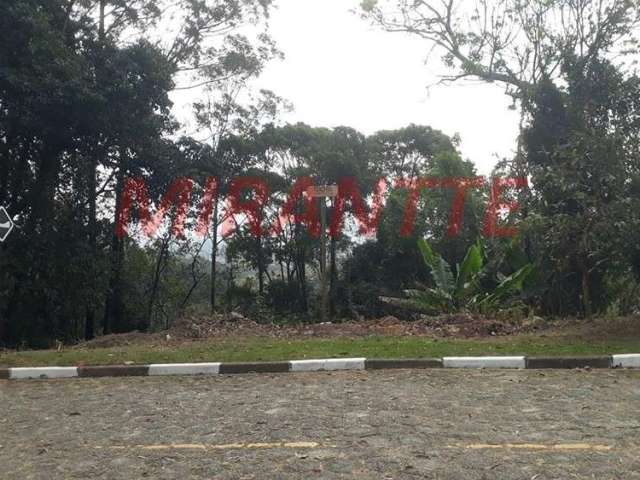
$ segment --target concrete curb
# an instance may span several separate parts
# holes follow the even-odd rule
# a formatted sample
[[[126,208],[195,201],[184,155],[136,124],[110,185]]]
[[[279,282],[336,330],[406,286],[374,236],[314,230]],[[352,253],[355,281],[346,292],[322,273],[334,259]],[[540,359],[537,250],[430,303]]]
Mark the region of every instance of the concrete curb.
[[[78,367],[40,367],[38,368],[13,368],[9,369],[9,379],[15,380],[28,379],[53,379],[78,377]]]
[[[78,368],[79,376],[83,378],[121,377],[149,376],[149,366],[141,365],[115,365],[113,366],[84,366]]]
[[[446,368],[468,368],[513,369],[526,369],[526,360],[524,356],[520,356],[518,357],[443,357],[443,366]]]
[[[220,369],[220,374],[236,374],[259,373],[285,373],[290,371],[289,362],[258,362],[256,363],[222,363]]]
[[[55,379],[62,379],[78,377],[84,378],[157,376],[226,375],[253,373],[275,373],[362,370],[451,368],[460,369],[565,369],[588,368],[598,369],[615,368],[640,368],[640,354],[625,354],[623,355],[580,357],[528,357],[520,356],[454,357],[415,359],[376,359],[354,358],[305,360],[285,362],[218,363],[163,364],[65,367],[13,368],[0,368],[0,380]]]
[[[332,359],[310,360],[293,361],[289,362],[291,372],[302,372],[325,371],[348,370],[364,370],[366,358],[354,358],[352,359]]]
[[[220,373],[220,363],[202,363],[200,364],[159,364],[149,365],[148,376],[184,375],[216,375]]]
[[[625,354],[621,355],[612,355],[612,368],[640,368],[640,354]]]
[[[594,368],[598,369],[603,368],[612,368],[612,356],[596,356],[592,357],[542,357],[526,358],[526,369],[565,369],[588,368]]]
[[[365,370],[400,369],[427,369],[442,368],[443,364],[442,359],[430,358],[424,359],[367,359],[365,362]]]

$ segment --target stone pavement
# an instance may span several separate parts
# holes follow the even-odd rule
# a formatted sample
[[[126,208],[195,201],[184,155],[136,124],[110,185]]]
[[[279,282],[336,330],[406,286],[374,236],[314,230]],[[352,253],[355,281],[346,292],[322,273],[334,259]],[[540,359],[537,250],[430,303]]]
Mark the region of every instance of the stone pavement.
[[[583,478],[628,480],[640,477],[640,372],[619,370],[567,371],[492,371],[445,369],[278,374],[202,377],[153,377],[55,380],[23,382],[0,381],[0,478],[5,479],[406,479],[522,479],[531,480]]]

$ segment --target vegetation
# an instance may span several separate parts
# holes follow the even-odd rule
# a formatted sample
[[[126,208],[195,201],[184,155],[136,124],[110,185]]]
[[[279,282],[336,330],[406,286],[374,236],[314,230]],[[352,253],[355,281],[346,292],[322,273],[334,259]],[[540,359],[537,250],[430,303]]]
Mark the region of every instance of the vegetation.
[[[274,340],[260,337],[179,345],[174,347],[145,345],[89,350],[85,349],[34,351],[0,354],[0,367],[46,366],[109,365],[131,362],[138,364],[165,363],[278,361],[285,361],[309,358],[435,358],[446,356],[486,355],[523,355],[536,356],[607,355],[639,350],[640,344],[637,340],[611,339],[547,338],[543,340],[538,337],[528,336],[478,340],[438,340],[416,337],[384,337],[349,339]]]
[[[272,0],[96,0],[5,0],[0,3],[0,27],[5,33],[0,51],[0,203],[12,214],[17,228],[0,247],[0,346],[48,347],[59,341],[69,344],[104,334],[168,329],[187,309],[210,312],[239,311],[260,322],[317,320],[320,258],[317,225],[304,214],[315,205],[303,197],[287,202],[300,178],[317,185],[341,183],[341,192],[359,192],[363,199],[331,200],[328,206],[330,233],[328,260],[330,312],[334,320],[402,314],[380,298],[399,298],[405,290],[427,314],[466,310],[497,312],[517,305],[521,314],[580,316],[636,313],[640,308],[640,81],[630,61],[637,49],[638,1],[495,0],[423,2],[405,0],[363,1],[362,16],[384,30],[409,33],[428,50],[439,51],[451,73],[443,81],[471,78],[503,84],[521,115],[521,131],[515,155],[496,166],[495,176],[529,179],[529,189],[505,189],[504,202],[517,201],[521,208],[500,216],[499,224],[519,226],[516,240],[487,235],[485,210],[498,200],[490,188],[469,188],[462,197],[452,185],[441,184],[415,189],[413,178],[476,178],[473,162],[461,158],[457,140],[427,126],[413,125],[367,136],[347,126],[325,128],[280,122],[288,103],[273,92],[253,90],[252,83],[268,63],[282,56],[266,30]],[[154,210],[171,203],[165,198],[175,180],[193,178],[192,205],[204,203],[215,177],[212,211],[202,237],[175,234],[169,223],[181,213],[170,205],[153,239],[143,236],[144,219],[136,213],[125,237],[117,234],[128,178],[143,178]],[[237,183],[238,176],[264,179],[269,191],[255,219],[230,214],[227,199],[235,191],[237,201],[254,202],[257,194]],[[198,134],[189,134],[172,115],[171,92],[197,87],[200,94],[193,107]],[[189,208],[185,224],[189,233],[198,230],[198,213]],[[363,215],[376,232],[364,240],[360,234]],[[455,229],[451,225],[452,204],[464,200]],[[386,190],[376,189],[379,178],[389,179]],[[257,233],[277,224],[274,234]],[[406,208],[415,200],[415,216]]]
[[[508,276],[501,275],[500,281],[489,291],[483,291],[483,274],[487,274],[482,270],[484,265],[482,244],[478,242],[470,247],[461,263],[457,268],[455,278],[452,272],[452,268],[441,256],[433,251],[426,239],[420,239],[418,243],[424,262],[429,268],[435,288],[426,287],[421,290],[410,289],[404,292],[410,299],[382,297],[382,301],[398,306],[434,314],[442,312],[448,313],[463,310],[486,312],[505,307],[510,300],[522,292],[526,282],[533,272],[533,265],[529,262]]]
[[[531,189],[518,197],[522,207],[519,214],[525,233],[523,239],[527,256],[536,264],[542,291],[536,303],[542,312],[559,315],[578,314],[586,316],[620,305],[630,306],[630,293],[636,291],[638,276],[637,232],[638,218],[638,112],[639,86],[634,57],[638,51],[637,27],[640,20],[637,1],[559,1],[481,0],[470,2],[455,0],[432,3],[403,0],[366,0],[361,3],[364,17],[386,31],[407,33],[441,54],[451,73],[442,79],[444,83],[470,78],[503,85],[521,114],[521,134],[516,155],[498,167],[497,172],[531,179]],[[612,288],[616,278],[624,278],[630,289]]]

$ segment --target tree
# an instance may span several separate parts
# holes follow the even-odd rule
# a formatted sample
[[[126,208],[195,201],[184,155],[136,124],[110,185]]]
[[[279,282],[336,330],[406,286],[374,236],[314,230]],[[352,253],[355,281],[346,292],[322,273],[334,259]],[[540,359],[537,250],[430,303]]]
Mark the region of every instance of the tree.
[[[635,51],[636,43],[634,30],[640,20],[636,2],[632,0],[589,0],[569,1],[475,0],[471,2],[456,0],[441,0],[434,2],[423,0],[363,0],[362,11],[365,18],[387,31],[407,33],[425,41],[430,49],[438,51],[442,56],[444,63],[452,72],[443,81],[451,81],[473,77],[489,82],[500,82],[506,86],[508,93],[519,99],[531,93],[530,89],[544,79],[559,78],[562,74],[562,65],[567,54],[574,54],[586,64],[621,45],[629,51]]]
[[[593,60],[589,64],[567,58],[565,69],[570,82],[560,90],[547,83],[540,86],[532,108],[532,121],[523,136],[535,188],[532,199],[533,215],[528,224],[538,235],[538,247],[547,253],[540,260],[552,272],[550,282],[565,298],[557,305],[568,306],[567,297],[574,299],[573,307],[589,317],[595,309],[605,308],[609,300],[604,285],[606,276],[617,275],[630,269],[634,254],[625,243],[633,226],[637,224],[636,195],[632,185],[636,184],[640,157],[637,142],[640,81],[637,77],[625,75],[606,60]]]
[[[178,127],[170,114],[169,91],[194,85],[183,85],[199,79],[206,83],[243,76],[247,69],[260,73],[260,62],[277,54],[274,46],[264,29],[271,1],[224,1],[101,0],[93,2],[58,0],[48,2],[8,0],[0,6],[2,28],[7,34],[0,51],[3,67],[0,77],[0,187],[0,200],[16,218],[19,228],[2,250],[0,288],[0,342],[44,344],[54,338],[72,340],[92,337],[101,327],[95,318],[104,311],[102,331],[125,331],[140,325],[139,321],[127,318],[127,299],[124,282],[128,250],[133,251],[132,243],[122,241],[114,232],[126,176],[143,175],[148,178],[153,201],[158,202],[170,182],[167,176],[178,175],[189,167],[168,137]],[[183,22],[167,22],[176,11],[182,15]],[[163,36],[168,26],[177,28]]]
[[[216,194],[213,199],[213,209],[209,231],[212,246],[211,259],[210,307],[213,313],[216,309],[216,302],[218,250],[223,239],[219,238],[219,228],[228,218],[229,212],[220,207],[220,199],[227,194],[230,182],[236,177],[259,165],[258,157],[260,148],[256,139],[261,126],[274,120],[283,108],[289,108],[288,103],[270,91],[262,90],[257,97],[250,94],[250,80],[258,75],[269,57],[246,59],[234,68],[238,75],[230,79],[223,79],[218,84],[210,83],[207,88],[209,96],[206,102],[199,102],[195,105],[198,124],[208,134],[199,151],[198,173],[216,177]]]
[[[0,78],[0,101],[2,105],[2,167],[0,183],[6,188],[3,201],[20,220],[18,232],[3,249],[6,256],[14,258],[4,271],[2,290],[4,300],[0,306],[0,340],[12,343],[23,340],[39,343],[55,336],[62,338],[75,337],[78,333],[78,324],[71,321],[79,313],[73,309],[92,301],[94,294],[83,287],[90,281],[82,266],[87,264],[89,253],[80,240],[87,232],[72,223],[75,215],[84,216],[87,190],[83,174],[85,157],[83,147],[95,124],[93,120],[96,109],[94,91],[91,87],[91,63],[83,46],[85,40],[91,40],[82,23],[73,19],[67,4],[62,2],[8,1],[0,6],[3,30],[8,34],[0,50],[4,68]],[[70,272],[75,272],[75,277],[84,286],[79,289],[61,280]]]
[[[347,127],[325,128],[314,128],[304,124],[297,124],[276,128],[266,128],[261,134],[264,163],[281,175],[280,184],[284,187],[275,192],[275,203],[282,209],[286,205],[288,197],[293,196],[292,213],[285,218],[280,230],[272,242],[274,253],[280,264],[282,275],[286,285],[279,289],[298,293],[298,308],[306,314],[308,310],[307,298],[309,290],[307,266],[319,272],[317,231],[319,219],[305,223],[303,219],[305,211],[313,209],[318,213],[317,199],[304,199],[301,191],[295,190],[310,185],[343,184],[351,179],[356,181],[352,184],[365,199],[373,189],[375,178],[369,162],[366,137],[352,128]],[[348,228],[341,229],[341,234],[335,232],[336,228],[332,228],[330,251],[330,288],[331,310],[336,311],[339,262],[340,253],[347,250],[351,242]],[[328,211],[330,222],[334,222],[339,214],[336,200],[332,199]],[[339,207],[343,218],[353,211],[352,200]]]
[[[469,190],[466,195],[460,231],[452,236],[448,231],[455,192],[454,188],[426,188],[421,190],[416,205],[416,218],[407,232],[403,232],[403,225],[410,193],[406,186],[392,184],[388,192],[385,208],[376,237],[385,256],[378,261],[381,268],[379,281],[387,286],[391,291],[409,287],[405,284],[420,276],[422,270],[416,245],[419,238],[429,238],[443,254],[448,262],[455,264],[461,261],[469,244],[474,242],[480,232],[480,191]],[[372,153],[372,164],[380,173],[391,181],[416,178],[448,179],[475,178],[475,170],[472,164],[461,159],[452,140],[440,132],[427,127],[412,125],[407,128],[396,131],[388,131],[376,133],[368,139]]]
[[[152,23],[159,24],[172,13],[178,12],[182,19],[179,30],[173,35],[163,35],[157,44],[167,64],[166,69],[172,79],[182,80],[186,79],[192,83],[187,88],[205,87],[210,97],[208,103],[196,103],[196,113],[199,125],[210,130],[210,143],[215,158],[221,138],[238,125],[240,115],[248,113],[238,103],[237,96],[246,89],[248,81],[260,74],[265,63],[279,53],[266,33],[259,34],[254,45],[246,36],[238,34],[236,29],[246,23],[258,23],[261,18],[269,14],[270,1],[241,0],[230,2],[211,1],[201,2],[188,0],[181,2],[169,2],[149,11]],[[216,196],[214,215],[211,284],[211,305],[215,309],[216,257],[218,244],[217,227],[219,210]],[[119,272],[122,268],[118,258],[118,240],[114,237],[112,251],[113,260],[112,291],[117,297]],[[119,304],[116,298],[108,302],[105,317],[106,326],[110,324],[109,318],[112,304]],[[116,196],[122,195],[122,182],[116,185]],[[173,38],[170,44],[162,43],[165,37]],[[216,101],[210,98],[221,91]],[[210,165],[207,170],[220,170]],[[182,170],[188,170],[191,166],[186,164]],[[144,31],[144,36],[154,35]]]
[[[616,239],[629,237],[621,231],[638,222],[630,213],[634,198],[630,187],[637,163],[635,133],[635,77],[628,74],[624,61],[638,51],[636,33],[640,15],[637,2],[609,0],[556,1],[480,0],[470,4],[452,0],[437,2],[399,0],[391,2],[363,1],[363,15],[384,29],[416,35],[442,54],[445,65],[452,73],[442,79],[446,82],[470,77],[503,84],[521,110],[522,118],[518,154],[507,168],[507,174],[532,177],[532,189],[522,197],[523,217],[529,227],[525,241],[528,253],[549,273],[551,286],[544,295],[544,308],[555,313],[582,313],[588,317],[596,308],[604,308],[607,299],[596,292],[604,292],[603,284],[613,271],[629,272],[629,252],[622,249]],[[618,235],[611,235],[611,225],[616,225]],[[395,10],[386,8],[393,3]]]

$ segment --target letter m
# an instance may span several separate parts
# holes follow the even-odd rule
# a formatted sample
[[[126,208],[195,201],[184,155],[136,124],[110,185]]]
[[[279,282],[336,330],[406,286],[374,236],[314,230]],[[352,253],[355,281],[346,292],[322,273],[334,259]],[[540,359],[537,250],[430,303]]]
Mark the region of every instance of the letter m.
[[[137,200],[138,208],[138,217],[144,233],[149,239],[155,234],[164,220],[167,213],[175,206],[175,211],[172,217],[172,224],[171,231],[172,235],[179,236],[183,234],[185,221],[190,205],[193,182],[187,178],[178,178],[171,184],[162,199],[156,212],[152,214],[147,185],[144,179],[140,177],[126,179],[118,209],[117,218],[116,233],[120,239],[127,235],[132,215],[133,200]]]

